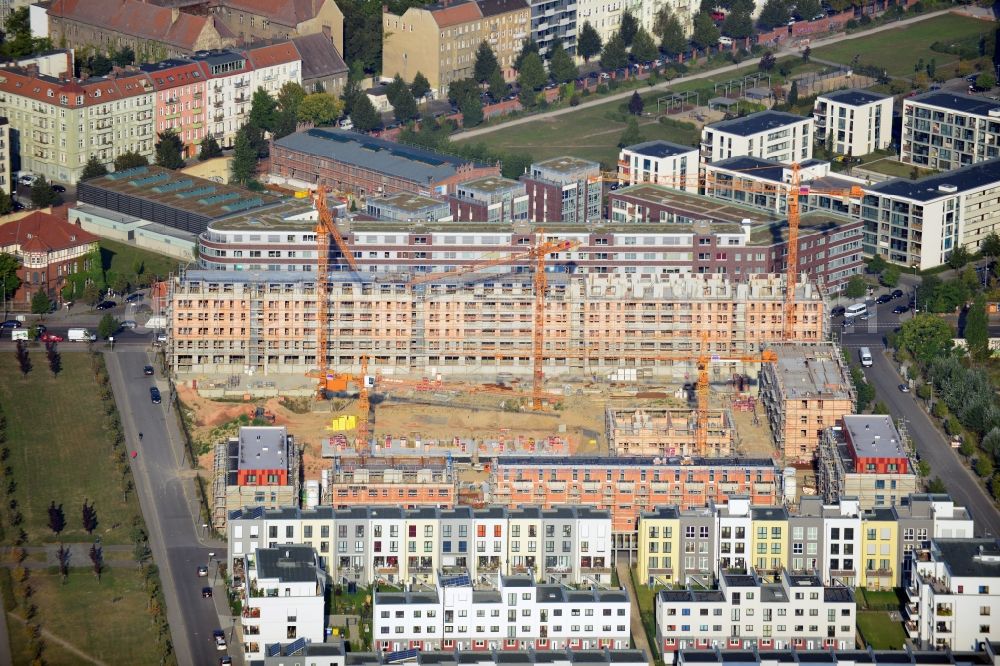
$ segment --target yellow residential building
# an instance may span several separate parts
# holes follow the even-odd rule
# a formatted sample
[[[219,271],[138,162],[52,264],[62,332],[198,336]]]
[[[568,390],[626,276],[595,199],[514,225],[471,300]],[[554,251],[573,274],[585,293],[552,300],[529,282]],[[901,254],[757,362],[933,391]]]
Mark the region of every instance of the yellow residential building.
[[[639,584],[671,586],[675,584],[684,582],[679,570],[681,557],[679,553],[680,521],[680,514],[676,506],[660,506],[655,511],[641,512],[638,523],[638,556],[636,580]]]
[[[752,527],[751,555],[748,559],[752,567],[763,577],[776,576],[788,568],[788,511],[783,507],[757,507],[751,509]]]
[[[860,572],[858,586],[872,590],[887,590],[900,585],[900,563],[897,558],[898,534],[899,530],[895,508],[876,508],[862,515],[862,551]]]

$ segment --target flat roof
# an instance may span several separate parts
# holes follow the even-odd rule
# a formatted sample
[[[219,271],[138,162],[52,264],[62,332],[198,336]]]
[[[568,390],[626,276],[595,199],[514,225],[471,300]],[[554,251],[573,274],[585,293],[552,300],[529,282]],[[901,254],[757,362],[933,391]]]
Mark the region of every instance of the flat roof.
[[[829,399],[852,399],[851,382],[839,351],[832,343],[809,344],[783,343],[770,346],[777,354],[778,361],[774,364],[774,373],[778,379],[786,400],[816,397],[825,397]]]
[[[953,576],[966,577],[1000,577],[1000,544],[994,539],[934,539],[934,546],[938,551],[940,560],[946,562]]]
[[[639,154],[650,157],[661,158],[679,155],[699,150],[695,147],[682,145],[663,140],[652,140],[624,147],[623,150]]]
[[[876,184],[865,188],[869,191],[884,195],[900,197],[920,201],[932,201],[939,198],[956,195],[956,193],[979,189],[1000,182],[1000,157],[964,167],[959,169],[924,177],[917,180],[898,178]]]
[[[588,169],[600,169],[600,163],[595,161],[587,160],[571,156],[559,156],[536,162],[531,165],[530,171],[537,169],[569,174]]]
[[[465,190],[472,190],[489,193],[493,193],[510,189],[522,189],[526,186],[519,181],[510,179],[500,176],[488,176],[467,181],[460,183],[458,187]]]
[[[983,97],[959,93],[954,93],[943,91],[931,91],[905,100],[906,102],[925,105],[975,115],[988,116],[991,110],[1000,110],[1000,102]]]
[[[856,227],[860,229],[863,225],[861,220],[853,219],[848,216],[824,210],[814,210],[800,215],[800,236],[812,233],[827,235],[839,232],[849,227]],[[764,245],[785,242],[789,235],[789,227],[786,220],[778,223],[753,227],[751,231],[749,245]]]
[[[890,417],[886,415],[843,415],[844,430],[858,456],[867,457],[892,458],[907,458],[901,443],[901,438]]]
[[[367,205],[382,206],[386,206],[405,211],[414,213],[433,208],[448,207],[448,203],[442,200],[418,194],[414,194],[406,192],[398,192],[389,195],[370,198],[366,201]]]
[[[818,95],[818,99],[825,99],[842,104],[856,107],[874,103],[891,97],[888,95],[862,89],[843,89]]]
[[[670,188],[659,184],[643,183],[619,189],[612,193],[611,197],[627,196],[674,208],[683,212],[693,219],[701,219],[733,224],[738,228],[745,219],[754,224],[768,224],[782,220],[778,216],[763,210]],[[667,232],[673,225],[661,225],[656,225]]]
[[[315,211],[312,205],[302,200],[291,199],[282,201],[271,206],[237,214],[213,221],[209,225],[209,230],[224,231],[248,231],[307,232],[314,230],[317,222],[313,219],[292,219],[296,217],[310,216]]]
[[[466,159],[373,137],[356,132],[332,128],[314,128],[280,138],[274,143],[283,148],[359,167],[376,172],[401,178],[413,182],[430,185],[453,176],[459,167],[471,163]]]
[[[581,468],[634,467],[655,466],[659,468],[682,465],[687,468],[700,466],[719,467],[763,467],[776,469],[774,461],[769,458],[754,458],[726,457],[714,458],[692,457],[688,458],[652,456],[550,456],[546,457],[498,456],[496,460],[498,465],[521,466],[536,468],[551,466],[564,466]]]
[[[287,429],[283,426],[253,426],[240,428],[238,435],[239,447],[239,457],[238,468],[242,470],[263,470],[286,469],[288,465],[287,444]]]
[[[766,110],[755,113],[742,117],[729,120],[725,120],[707,125],[705,129],[743,136],[747,136],[763,132],[779,129],[794,124],[811,120],[811,116],[807,117],[784,112]]]
[[[311,546],[295,545],[286,545],[273,548],[257,548],[256,553],[256,566],[258,578],[269,579],[276,579],[282,582],[312,582],[317,580],[318,569],[316,564],[315,551]]]

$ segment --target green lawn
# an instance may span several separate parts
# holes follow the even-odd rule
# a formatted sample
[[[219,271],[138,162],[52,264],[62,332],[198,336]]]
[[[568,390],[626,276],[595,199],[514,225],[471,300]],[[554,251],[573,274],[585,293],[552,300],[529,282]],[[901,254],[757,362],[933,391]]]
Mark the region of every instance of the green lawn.
[[[64,586],[58,573],[33,569],[30,580],[34,590],[33,599],[39,610],[40,624],[44,629],[88,655],[109,665],[144,664],[157,663],[159,656],[157,641],[146,607],[148,596],[143,587],[141,575],[137,569],[106,569],[100,581],[87,569],[73,569]],[[10,619],[9,624],[15,665],[31,663],[27,653],[27,634],[20,622]],[[46,641],[45,662],[51,666],[72,666],[81,663],[81,659],[52,641]]]
[[[890,176],[906,178],[910,178],[913,169],[913,165],[903,163],[893,159],[883,158],[871,162],[859,165],[865,169]],[[933,170],[918,168],[918,173],[921,177],[935,172]]]
[[[857,624],[865,641],[874,649],[901,649],[905,643],[906,636],[901,623],[892,621],[886,611],[864,611],[857,614]]]
[[[106,273],[115,273],[131,276],[135,274],[137,265],[141,263],[145,273],[165,277],[172,272],[176,272],[179,263],[178,259],[126,244],[102,238],[99,243],[103,268]]]
[[[884,66],[890,75],[910,77],[914,74],[913,67],[921,58],[925,63],[935,58],[938,69],[959,61],[959,56],[930,50],[931,44],[937,41],[953,43],[988,34],[995,26],[988,22],[952,14],[948,14],[902,27],[814,49],[812,53],[815,58],[850,64],[855,55],[860,54],[860,63]]]
[[[895,610],[899,608],[901,603],[899,595],[896,590],[880,591],[870,590],[866,590],[862,588],[857,588],[856,596],[858,601],[859,608],[867,609],[890,609]]]
[[[132,518],[140,512],[134,494],[124,503],[112,456],[111,445],[103,428],[104,412],[100,398],[95,389],[89,353],[65,353],[61,354],[63,370],[55,380],[51,377],[43,348],[32,347],[29,352],[33,367],[25,380],[21,378],[13,350],[4,351],[0,359],[0,399],[7,421],[8,446],[12,452],[9,461],[17,485],[16,492],[31,545],[62,542],[81,542],[94,540],[81,526],[81,509],[84,498],[95,505],[99,523],[94,534],[110,544],[131,544],[128,533]],[[49,503],[63,504],[67,526],[58,537],[47,527]]]

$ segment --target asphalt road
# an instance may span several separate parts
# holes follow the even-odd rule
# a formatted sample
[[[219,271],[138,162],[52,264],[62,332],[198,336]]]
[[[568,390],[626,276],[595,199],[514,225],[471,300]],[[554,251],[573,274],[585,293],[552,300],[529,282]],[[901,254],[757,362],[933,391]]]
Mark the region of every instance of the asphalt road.
[[[908,435],[921,459],[930,465],[932,475],[939,477],[945,482],[948,492],[957,504],[966,507],[972,515],[977,534],[1000,535],[1000,512],[971,470],[964,465],[957,452],[951,448],[949,442],[936,427],[913,392],[903,394],[898,387],[904,382],[885,348],[884,334],[900,326],[900,316],[892,314],[891,310],[900,300],[878,306],[875,315],[866,322],[859,322],[842,333],[841,344],[849,350],[852,363],[857,364],[857,349],[867,345],[872,352],[873,366],[862,369],[868,381],[874,386],[878,400],[884,402],[895,419],[904,421]],[[904,319],[913,315],[905,314]]]
[[[152,551],[159,568],[174,646],[179,664],[209,665],[218,663],[219,656],[227,653],[217,651],[212,636],[213,630],[224,628],[229,636],[230,626],[220,627],[218,606],[225,604],[220,581],[215,578],[216,564],[210,562],[209,552],[215,552],[218,558],[225,560],[225,545],[220,543],[203,543],[199,538],[198,509],[191,471],[185,459],[183,445],[174,415],[169,413],[169,388],[165,380],[155,379],[163,396],[163,404],[153,405],[148,394],[155,378],[143,377],[143,366],[153,361],[145,351],[128,348],[105,354],[116,399],[126,430],[127,439],[139,455],[131,462],[141,505],[149,532]],[[201,588],[217,582],[213,599],[202,599]],[[197,577],[198,565],[210,565],[210,578]],[[137,440],[139,431],[144,434],[142,441]]]

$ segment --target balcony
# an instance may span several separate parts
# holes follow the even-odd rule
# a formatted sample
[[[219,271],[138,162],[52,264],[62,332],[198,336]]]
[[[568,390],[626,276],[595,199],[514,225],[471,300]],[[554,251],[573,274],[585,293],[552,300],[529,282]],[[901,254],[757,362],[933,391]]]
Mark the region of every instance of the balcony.
[[[395,566],[387,566],[375,567],[376,573],[381,574],[399,574],[399,566],[397,565]]]
[[[949,622],[936,622],[935,627],[935,632],[940,634],[941,633],[952,633],[952,624]]]
[[[943,617],[950,617],[954,614],[951,605],[942,604],[938,604],[935,609],[935,615]]]
[[[260,608],[256,607],[244,607],[242,611],[242,617],[247,618],[260,618]]]
[[[907,635],[911,639],[919,639],[919,624],[915,621],[908,621],[904,623]]]
[[[249,80],[240,80],[242,81],[237,81],[234,85],[234,87],[238,89],[243,88],[247,88],[249,85]]]

